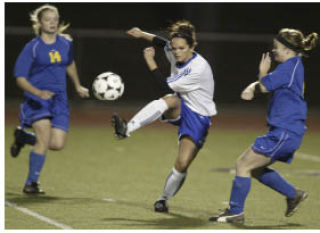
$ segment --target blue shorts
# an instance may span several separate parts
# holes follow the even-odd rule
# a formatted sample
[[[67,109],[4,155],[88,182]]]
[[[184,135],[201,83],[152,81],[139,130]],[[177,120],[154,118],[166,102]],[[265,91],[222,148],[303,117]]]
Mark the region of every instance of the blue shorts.
[[[292,159],[293,159],[294,153],[300,146],[302,142],[303,135],[298,135],[288,130],[279,128],[271,127],[268,133],[263,136],[257,137],[252,147],[255,152],[272,158],[272,162],[277,160],[282,161],[287,163],[291,163]]]
[[[69,109],[67,95],[64,91],[60,93],[56,93],[51,99],[47,100],[42,100],[35,96],[26,95],[24,101],[21,106],[20,111],[20,123],[22,128],[28,128],[32,126],[33,122],[37,121],[41,119],[48,118],[51,120],[51,124],[53,128],[58,128],[67,132],[69,127]]]
[[[207,116],[203,116],[193,111],[188,107],[186,105],[182,99],[181,98],[180,104],[181,102],[181,110],[179,118],[175,120],[169,120],[165,119],[164,115],[162,115],[162,120],[170,122],[171,124],[179,126],[178,134],[179,136],[179,140],[180,140],[182,136],[190,136],[198,148],[199,149],[201,149],[205,141],[206,137],[208,133],[208,130],[211,124],[211,117]]]

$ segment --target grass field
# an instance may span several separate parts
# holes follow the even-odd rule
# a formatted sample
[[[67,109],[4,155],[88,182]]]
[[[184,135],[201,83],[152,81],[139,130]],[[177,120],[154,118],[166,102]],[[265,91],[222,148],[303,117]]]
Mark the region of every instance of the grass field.
[[[264,129],[257,131],[212,130],[207,138],[207,142],[190,168],[185,184],[178,194],[169,202],[170,214],[162,214],[153,212],[153,203],[162,192],[165,180],[173,165],[177,152],[176,128],[160,128],[148,127],[134,133],[132,137],[122,141],[115,140],[111,128],[97,127],[72,127],[68,139],[67,147],[62,152],[49,152],[40,180],[41,186],[46,192],[45,196],[32,197],[23,195],[21,191],[28,171],[28,154],[31,147],[25,147],[17,159],[9,156],[9,147],[12,141],[13,125],[7,125],[5,132],[5,200],[74,229],[320,229],[320,156],[319,152],[320,132],[311,132],[306,135],[303,144],[291,165],[280,163],[273,166],[294,185],[308,191],[309,197],[294,216],[287,218],[283,216],[286,207],[285,198],[277,193],[254,181],[245,206],[246,220],[244,225],[221,224],[208,222],[209,217],[226,207],[234,174],[228,170],[233,168],[238,155],[252,143],[255,137],[264,133]],[[6,204],[5,211],[5,229],[60,229],[58,227],[24,213]]]

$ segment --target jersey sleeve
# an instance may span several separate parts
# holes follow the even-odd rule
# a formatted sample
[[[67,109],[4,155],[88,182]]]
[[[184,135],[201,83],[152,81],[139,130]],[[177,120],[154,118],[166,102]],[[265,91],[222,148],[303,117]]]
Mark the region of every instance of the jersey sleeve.
[[[23,49],[19,55],[16,61],[14,69],[14,76],[15,78],[19,77],[23,77],[28,78],[32,65],[34,61],[33,47],[32,44],[27,44]]]
[[[164,47],[165,47],[168,41],[168,40],[162,37],[156,35],[153,39],[152,42],[153,45],[159,47],[163,48]]]
[[[194,70],[190,67],[187,67],[183,72],[176,75],[173,75],[166,79],[169,87],[176,92],[183,93],[189,92],[200,88],[200,78],[202,74],[204,68],[199,68],[201,69]]]
[[[72,41],[67,41],[69,42],[69,46],[68,57],[67,66],[71,65],[74,59],[74,50]]]
[[[292,64],[280,64],[274,71],[263,77],[261,81],[265,87],[268,91],[272,91],[287,85],[290,83],[290,76],[292,75],[293,71],[294,68]]]

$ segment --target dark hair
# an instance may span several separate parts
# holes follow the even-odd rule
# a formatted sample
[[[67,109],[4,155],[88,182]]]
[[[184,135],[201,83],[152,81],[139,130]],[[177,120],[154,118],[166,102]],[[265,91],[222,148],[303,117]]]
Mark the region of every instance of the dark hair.
[[[194,47],[198,44],[196,38],[195,28],[189,21],[185,20],[179,20],[174,23],[168,28],[171,39],[174,38],[178,37],[179,38],[183,38],[186,40],[190,47]]]
[[[194,41],[193,41],[192,37],[191,37],[188,35],[187,34],[178,32],[179,33],[174,33],[171,37],[171,39],[176,38],[182,38],[186,40],[190,48],[191,47],[194,45]]]

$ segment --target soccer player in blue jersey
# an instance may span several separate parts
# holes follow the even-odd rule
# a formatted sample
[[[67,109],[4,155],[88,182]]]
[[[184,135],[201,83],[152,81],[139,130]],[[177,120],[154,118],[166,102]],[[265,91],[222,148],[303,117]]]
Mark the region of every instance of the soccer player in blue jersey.
[[[80,83],[73,55],[73,46],[70,35],[61,33],[66,29],[68,25],[59,24],[59,13],[57,7],[50,5],[43,5],[30,14],[30,16],[36,37],[26,44],[16,61],[14,72],[17,84],[24,92],[24,101],[21,106],[20,111],[20,127],[17,127],[14,133],[15,140],[10,149],[12,157],[17,157],[22,147],[26,144],[33,145],[33,149],[30,153],[29,173],[24,185],[23,192],[27,194],[42,194],[45,192],[39,188],[38,181],[40,173],[46,158],[47,150],[59,150],[63,149],[66,143],[67,135],[69,124],[69,110],[66,89],[66,73],[71,78],[78,94],[82,97],[89,97],[89,92],[87,88],[83,87]],[[23,130],[32,127],[35,134]]]
[[[256,85],[259,85],[262,92],[272,92],[272,98],[269,107],[267,121],[270,128],[268,133],[263,136],[257,138],[253,144],[241,155],[237,161],[236,168],[236,175],[233,182],[230,199],[229,206],[221,215],[212,217],[208,220],[217,222],[244,223],[244,206],[246,198],[250,190],[251,182],[251,176],[258,180],[258,181],[285,196],[287,201],[286,217],[290,217],[296,211],[298,206],[307,196],[306,192],[296,188],[285,180],[277,171],[268,166],[277,161],[289,163],[293,160],[294,153],[301,145],[306,128],[305,124],[307,115],[307,107],[304,97],[304,69],[301,57],[306,54],[304,52],[312,49],[316,46],[318,39],[317,33],[312,33],[305,38],[300,30],[284,28],[279,31],[278,35],[274,38],[272,51],[274,60],[280,63],[273,72],[268,73],[271,65],[271,59],[268,53],[263,54],[259,67],[259,80],[246,88],[242,94],[242,98],[249,100],[253,98],[253,93]]]

